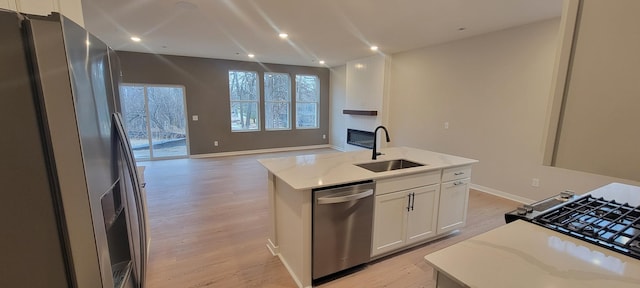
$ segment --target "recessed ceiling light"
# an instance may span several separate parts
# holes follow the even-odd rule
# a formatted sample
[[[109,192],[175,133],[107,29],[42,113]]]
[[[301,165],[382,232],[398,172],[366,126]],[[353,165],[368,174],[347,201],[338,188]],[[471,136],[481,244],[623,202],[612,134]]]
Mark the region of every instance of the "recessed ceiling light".
[[[325,61],[324,60],[320,60],[319,63],[320,64],[324,65],[325,63]]]
[[[378,51],[379,47],[374,45],[370,47],[371,51]]]
[[[136,36],[132,36],[130,39],[135,42],[140,42],[141,40],[142,39]]]
[[[278,35],[281,39],[285,39],[288,38],[289,35],[286,33],[281,33]]]
[[[256,56],[253,54],[248,54],[249,59],[250,58],[254,58]]]

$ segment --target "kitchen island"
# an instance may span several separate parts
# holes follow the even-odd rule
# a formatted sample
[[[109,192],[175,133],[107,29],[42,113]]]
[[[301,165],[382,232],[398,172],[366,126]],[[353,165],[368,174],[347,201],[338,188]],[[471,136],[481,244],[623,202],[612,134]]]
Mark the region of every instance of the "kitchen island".
[[[471,166],[477,160],[406,147],[381,148],[382,155],[371,161],[372,154],[370,150],[266,159],[258,160],[268,171],[268,184],[271,225],[267,245],[271,252],[279,257],[299,287],[311,287],[312,283],[312,198],[314,189],[371,180],[376,181],[376,196],[372,258],[384,256],[426,242],[454,231],[465,225]],[[364,163],[379,162],[397,159],[404,159],[423,164],[423,166],[380,172],[373,172],[355,165]],[[411,191],[417,204],[426,203],[428,207],[412,209],[411,215],[403,209],[393,209],[399,201],[406,204],[406,191]],[[376,221],[376,219],[385,219],[388,221]],[[395,223],[389,219],[399,219]],[[411,217],[416,219],[407,221]]]
[[[519,287],[523,288],[554,287],[573,288],[598,287],[635,288],[640,287],[640,260],[625,255],[563,234],[529,222],[519,220],[425,256],[425,260],[434,267],[439,288],[475,287],[480,288],[503,288]],[[593,196],[611,199],[637,207],[640,203],[640,187],[613,183],[587,193]]]

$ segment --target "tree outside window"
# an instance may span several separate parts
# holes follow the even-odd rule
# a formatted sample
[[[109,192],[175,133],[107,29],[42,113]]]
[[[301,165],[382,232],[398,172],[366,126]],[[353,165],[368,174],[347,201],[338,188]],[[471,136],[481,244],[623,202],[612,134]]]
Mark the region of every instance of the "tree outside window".
[[[231,128],[233,132],[244,131],[259,131],[260,127],[259,102],[260,102],[258,76],[257,72],[249,71],[229,71],[229,82],[231,109]]]
[[[319,80],[318,76],[314,75],[296,75],[296,128],[306,129],[307,128],[319,128],[319,101],[320,97]]]
[[[265,73],[264,76],[265,104],[265,130],[285,130],[291,128],[290,121],[291,86],[291,80],[289,74],[283,73]]]

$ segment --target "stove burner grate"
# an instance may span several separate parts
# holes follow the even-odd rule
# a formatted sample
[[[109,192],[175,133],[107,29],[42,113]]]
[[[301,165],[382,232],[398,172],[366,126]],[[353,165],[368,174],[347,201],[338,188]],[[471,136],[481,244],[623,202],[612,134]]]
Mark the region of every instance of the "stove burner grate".
[[[634,207],[624,203],[618,203],[614,200],[606,200],[602,198],[597,198],[587,195],[565,205],[554,208],[534,218],[532,222],[548,228],[601,246],[614,251],[640,259],[640,207]]]

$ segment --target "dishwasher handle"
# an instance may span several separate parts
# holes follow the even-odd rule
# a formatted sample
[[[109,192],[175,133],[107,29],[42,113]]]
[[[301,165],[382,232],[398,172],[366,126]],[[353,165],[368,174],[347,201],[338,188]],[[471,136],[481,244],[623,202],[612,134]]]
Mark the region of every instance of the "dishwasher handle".
[[[317,204],[331,204],[347,202],[356,200],[364,198],[373,195],[373,189],[370,189],[363,192],[357,194],[353,194],[345,196],[331,197],[325,197],[317,198]]]

